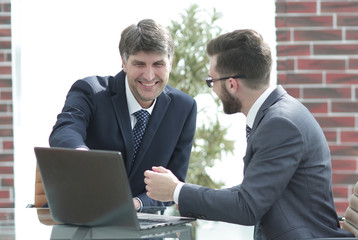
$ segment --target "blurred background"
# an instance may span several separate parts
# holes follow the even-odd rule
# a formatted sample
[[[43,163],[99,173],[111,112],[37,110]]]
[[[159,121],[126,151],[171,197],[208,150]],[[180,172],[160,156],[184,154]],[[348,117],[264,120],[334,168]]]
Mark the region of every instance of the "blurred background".
[[[214,7],[221,16],[215,23],[224,32],[242,28],[253,28],[262,34],[264,38],[271,46],[273,54],[275,54],[275,5],[273,0],[229,1],[194,0],[170,1],[159,0],[151,1],[129,1],[103,0],[99,1],[69,0],[56,1],[40,0],[27,1],[23,0],[12,1],[12,14],[13,74],[14,123],[15,150],[14,155],[16,206],[20,207],[33,202],[34,196],[34,185],[35,159],[33,151],[33,146],[48,146],[48,137],[55,122],[57,114],[61,111],[67,92],[74,81],[81,78],[92,75],[114,75],[122,69],[118,47],[121,32],[124,28],[145,18],[152,18],[164,26],[171,27],[173,21],[181,22],[183,15],[187,15],[187,9],[195,3],[198,7],[199,20],[206,18],[212,14]],[[216,104],[204,94],[196,97],[199,108],[207,107],[209,116],[218,117],[221,125],[228,128],[225,137],[235,142],[233,152],[224,153],[219,161],[214,161],[215,167],[204,167],[212,179],[228,186],[239,184],[242,179],[242,159],[246,145],[244,130],[245,122],[245,117],[241,114],[225,116],[214,108],[210,110],[211,106]],[[208,120],[204,118],[198,120],[198,125]],[[203,81],[202,88],[208,88]],[[273,81],[277,82],[273,73]]]

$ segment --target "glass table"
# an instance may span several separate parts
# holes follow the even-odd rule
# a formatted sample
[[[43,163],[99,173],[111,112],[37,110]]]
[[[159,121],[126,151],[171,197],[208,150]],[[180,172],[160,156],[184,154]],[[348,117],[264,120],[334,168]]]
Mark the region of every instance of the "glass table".
[[[26,239],[47,240],[51,239],[56,240],[63,240],[67,239],[76,240],[99,239],[141,239],[194,240],[212,240],[223,239],[227,240],[234,239],[252,239],[253,233],[253,227],[242,226],[238,225],[220,222],[202,220],[198,220],[189,224],[177,226],[171,226],[148,230],[140,231],[126,231],[120,230],[116,227],[94,227],[90,228],[67,225],[57,224],[52,220],[49,210],[45,208],[41,209],[31,208],[0,208],[0,240],[28,240]]]

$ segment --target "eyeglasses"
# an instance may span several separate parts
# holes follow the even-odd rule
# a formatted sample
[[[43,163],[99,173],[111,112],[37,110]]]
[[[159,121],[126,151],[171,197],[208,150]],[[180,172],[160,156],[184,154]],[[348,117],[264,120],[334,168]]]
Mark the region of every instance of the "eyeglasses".
[[[209,76],[209,77],[205,79],[206,83],[207,83],[208,87],[212,88],[213,86],[213,82],[222,80],[226,80],[232,78],[248,78],[244,75],[233,75],[235,76],[231,76],[219,78],[213,78]]]

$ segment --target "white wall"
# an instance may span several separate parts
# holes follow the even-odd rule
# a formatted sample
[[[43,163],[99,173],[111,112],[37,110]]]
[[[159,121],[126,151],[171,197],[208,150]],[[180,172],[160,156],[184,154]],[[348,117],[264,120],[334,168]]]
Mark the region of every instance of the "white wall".
[[[70,86],[75,80],[91,75],[114,75],[121,70],[121,66],[118,45],[121,31],[129,25],[145,18],[153,18],[165,26],[169,25],[171,20],[176,20],[191,3],[197,3],[211,12],[213,6],[224,15],[218,23],[225,31],[243,28],[252,28],[260,32],[271,46],[273,54],[275,54],[275,40],[274,17],[275,11],[274,0],[224,0],[220,1],[212,0],[183,0],[177,1],[159,0],[155,1],[81,0],[12,0],[12,8],[14,99],[15,178],[16,207],[24,207],[29,203],[33,203],[34,189],[35,158],[33,151],[33,146],[48,146],[48,137],[65,100],[65,96]],[[221,117],[224,124],[230,126],[234,124],[228,137],[236,140],[235,157],[229,156],[215,167],[216,171],[212,173],[213,178],[224,180],[228,186],[240,183],[242,178],[242,159],[245,149],[244,131],[245,119],[241,113],[230,116]],[[199,104],[204,104],[199,100]]]

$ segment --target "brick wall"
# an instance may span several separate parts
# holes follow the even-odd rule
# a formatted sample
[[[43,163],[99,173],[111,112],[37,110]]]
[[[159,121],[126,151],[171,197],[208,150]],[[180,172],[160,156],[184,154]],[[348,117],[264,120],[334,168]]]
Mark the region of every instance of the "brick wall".
[[[355,182],[358,181],[357,167],[358,155],[358,23],[358,0],[276,0],[277,71],[278,84],[282,84],[290,94],[299,99],[303,104],[307,106],[316,118],[324,131],[331,150],[333,173],[332,177],[335,202],[338,214],[342,216],[348,204],[348,200]]]
[[[0,0],[0,207],[14,207],[14,185],[13,162],[13,125],[12,102],[12,69],[11,65],[12,61],[11,54],[11,7],[10,0]]]

